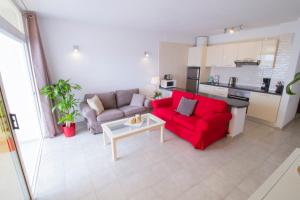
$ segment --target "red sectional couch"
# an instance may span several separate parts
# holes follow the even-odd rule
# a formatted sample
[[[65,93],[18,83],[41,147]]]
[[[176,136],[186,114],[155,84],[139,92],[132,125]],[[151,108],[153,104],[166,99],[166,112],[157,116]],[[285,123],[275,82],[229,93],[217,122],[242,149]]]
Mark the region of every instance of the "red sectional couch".
[[[171,97],[152,101],[153,110],[153,114],[166,121],[165,127],[169,130],[191,143],[196,149],[200,149],[204,150],[207,146],[224,137],[225,137],[228,132],[229,122],[232,116],[228,109],[227,103],[223,101],[210,98],[203,96],[196,95],[192,93],[174,90]],[[188,117],[189,116],[182,115],[176,112],[177,107],[182,97],[190,99],[196,99],[197,103],[195,107],[193,115]]]

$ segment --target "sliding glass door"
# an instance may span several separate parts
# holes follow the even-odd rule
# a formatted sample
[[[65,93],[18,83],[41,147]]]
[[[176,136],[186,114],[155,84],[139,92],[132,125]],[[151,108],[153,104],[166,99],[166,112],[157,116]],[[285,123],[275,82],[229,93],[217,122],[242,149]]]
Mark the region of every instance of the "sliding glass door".
[[[25,200],[30,199],[30,194],[28,186],[26,182],[24,172],[21,165],[19,158],[18,152],[16,150],[16,144],[13,137],[13,130],[10,125],[9,118],[8,109],[5,102],[5,96],[3,88],[1,81],[1,75],[0,77],[0,164],[1,168],[0,173],[0,191],[1,199],[16,199]]]
[[[7,101],[11,114],[15,114],[18,119],[19,125],[19,129],[15,129],[15,137],[19,150],[22,161],[28,180],[32,192],[35,188],[35,185],[40,157],[42,141],[42,135],[37,104],[35,97],[35,90],[28,65],[25,46],[24,42],[16,40],[0,33],[0,53],[3,57],[0,61],[0,71],[2,76],[3,86],[6,92]]]
[[[41,153],[43,137],[42,132],[43,134],[40,117],[41,116],[37,95],[38,91],[34,81],[27,52],[26,40],[23,22],[22,13],[12,0],[0,0],[0,74],[2,78],[1,86],[6,95],[6,104],[9,108],[8,116],[12,116],[14,121],[18,120],[18,128],[13,131],[10,137],[14,139],[16,148],[17,155],[15,159],[19,159],[24,173],[17,173],[25,176],[26,184],[32,194],[34,194],[38,171]],[[9,164],[9,160],[3,161],[3,159],[1,165]],[[2,191],[0,194],[0,200],[2,197]],[[4,199],[14,199],[12,198],[3,198]]]

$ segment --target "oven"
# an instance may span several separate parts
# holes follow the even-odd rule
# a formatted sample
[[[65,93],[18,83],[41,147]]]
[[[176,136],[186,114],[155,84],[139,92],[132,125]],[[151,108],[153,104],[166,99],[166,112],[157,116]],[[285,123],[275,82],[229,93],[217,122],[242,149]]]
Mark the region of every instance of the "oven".
[[[229,88],[228,93],[228,98],[240,100],[249,102],[250,95],[250,91],[244,90],[239,89]]]

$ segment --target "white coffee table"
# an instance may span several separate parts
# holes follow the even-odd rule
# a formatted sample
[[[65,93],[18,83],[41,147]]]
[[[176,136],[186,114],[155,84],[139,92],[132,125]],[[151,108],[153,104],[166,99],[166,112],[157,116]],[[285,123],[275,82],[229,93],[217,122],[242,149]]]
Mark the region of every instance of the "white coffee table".
[[[116,144],[117,140],[124,139],[137,134],[156,129],[160,128],[160,142],[163,143],[164,141],[164,129],[165,121],[149,113],[142,115],[142,121],[143,121],[142,125],[138,127],[136,126],[131,126],[125,125],[129,118],[117,120],[115,121],[104,123],[102,124],[104,145],[108,145],[108,140],[110,140],[112,149],[112,156],[113,160],[117,160],[117,149]]]

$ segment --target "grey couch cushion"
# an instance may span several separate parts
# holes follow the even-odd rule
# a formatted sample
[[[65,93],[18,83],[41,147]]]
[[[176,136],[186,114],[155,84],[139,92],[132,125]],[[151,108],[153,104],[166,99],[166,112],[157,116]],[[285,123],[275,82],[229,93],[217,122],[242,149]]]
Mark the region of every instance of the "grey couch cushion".
[[[193,114],[195,106],[197,102],[197,100],[188,99],[184,97],[182,97],[176,111],[181,114],[187,116],[191,116]]]
[[[117,109],[109,109],[104,111],[99,115],[97,117],[97,121],[101,122],[105,122],[114,120],[119,119],[123,117],[124,117],[124,113],[121,110]]]
[[[97,95],[100,99],[104,107],[104,109],[112,109],[117,107],[116,100],[116,96],[114,92],[108,92],[106,93],[89,94],[87,94],[85,95],[84,100],[85,101],[89,98],[91,98],[95,95]]]
[[[117,90],[116,92],[116,96],[117,106],[120,107],[127,105],[129,105],[131,101],[132,97],[134,93],[139,93],[139,89],[130,89],[128,90]]]
[[[130,106],[137,106],[142,107],[144,104],[145,99],[145,95],[141,94],[133,94],[130,104]]]
[[[140,114],[146,111],[146,108],[144,107],[133,106],[127,105],[129,106],[124,106],[119,108],[124,114],[126,117],[131,116],[136,114]]]

